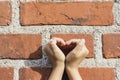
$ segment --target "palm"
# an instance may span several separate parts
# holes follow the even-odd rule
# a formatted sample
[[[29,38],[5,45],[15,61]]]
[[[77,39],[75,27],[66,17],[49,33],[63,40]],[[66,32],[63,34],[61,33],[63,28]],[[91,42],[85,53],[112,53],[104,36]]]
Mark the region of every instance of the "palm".
[[[56,65],[62,62],[62,64],[65,60],[65,56],[63,52],[61,51],[57,45],[58,42],[61,42],[63,44],[61,39],[60,38],[56,38],[52,40],[46,45],[45,50],[46,53],[53,64]]]

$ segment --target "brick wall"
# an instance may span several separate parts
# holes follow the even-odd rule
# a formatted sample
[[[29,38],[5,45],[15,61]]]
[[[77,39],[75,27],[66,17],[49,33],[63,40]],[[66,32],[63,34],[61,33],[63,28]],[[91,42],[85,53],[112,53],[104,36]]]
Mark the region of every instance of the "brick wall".
[[[52,66],[46,55],[42,50],[45,44],[53,37],[59,37],[65,39],[63,40],[68,40],[74,38],[84,38],[86,41],[87,48],[89,49],[90,53],[86,58],[80,65],[79,71],[84,80],[120,80],[120,0],[0,0],[0,80],[47,80],[50,73],[52,69]],[[71,49],[72,48],[61,48],[64,53],[68,53]],[[64,74],[63,80],[67,80],[65,75]]]

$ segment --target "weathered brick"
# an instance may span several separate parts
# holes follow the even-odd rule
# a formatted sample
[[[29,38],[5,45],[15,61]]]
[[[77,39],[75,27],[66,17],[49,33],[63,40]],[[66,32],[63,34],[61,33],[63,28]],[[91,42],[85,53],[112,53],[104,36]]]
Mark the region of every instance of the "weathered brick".
[[[89,51],[89,55],[86,57],[90,57],[88,58],[93,57],[94,57],[94,46],[93,35],[91,34],[53,34],[52,33],[51,38],[54,37],[56,37],[64,39],[66,41],[72,39],[85,39],[86,41],[86,45]],[[63,47],[59,46],[64,53],[67,54],[75,47],[73,46],[67,47]]]
[[[9,58],[24,59],[38,59],[42,57],[41,42],[41,35],[31,34],[9,34],[5,35],[1,34],[0,37],[0,58]]]
[[[9,25],[11,23],[11,19],[12,13],[11,3],[7,1],[0,1],[0,25]]]
[[[113,6],[113,2],[68,2],[50,2],[29,2],[23,3],[21,2],[20,10],[21,18],[21,25],[33,25],[50,24],[63,24],[68,25],[66,24],[77,25],[108,25],[112,25],[114,21],[113,18],[112,8]]]
[[[118,33],[119,34],[115,33],[117,34],[113,33],[115,34],[111,33],[109,34],[103,34],[103,54],[105,58],[115,58],[120,57],[120,34]]]
[[[115,80],[115,73],[113,68],[79,68],[79,71],[83,79],[84,80]],[[48,80],[48,78],[51,72],[51,68],[21,68],[20,71],[20,79],[18,80]],[[65,75],[62,80],[68,80],[68,79]]]
[[[0,68],[0,80],[14,80],[13,76],[14,78],[14,69],[13,68],[9,68],[5,67],[7,68],[1,67]]]

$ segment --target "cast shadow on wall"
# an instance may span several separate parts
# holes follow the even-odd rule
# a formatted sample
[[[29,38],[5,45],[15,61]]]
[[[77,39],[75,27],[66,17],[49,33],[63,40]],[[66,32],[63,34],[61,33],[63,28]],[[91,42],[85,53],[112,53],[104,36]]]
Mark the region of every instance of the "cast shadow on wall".
[[[26,79],[36,80],[38,78],[40,80],[48,80],[48,76],[49,77],[52,70],[52,68],[44,67],[39,67],[36,65],[41,65],[42,62],[41,58],[42,60],[42,53],[43,55],[42,50],[42,46],[40,46],[36,51],[30,54],[29,59],[31,60],[25,60],[24,64],[26,65],[24,66],[33,66],[29,68],[31,69],[31,70],[29,74],[26,75],[30,75],[30,76],[31,77],[26,77]],[[62,80],[69,80],[67,75],[65,70],[62,78]],[[70,48],[66,50],[68,51],[66,52],[64,52],[66,49],[59,46],[65,54],[66,55],[71,49]],[[37,77],[37,78],[34,77],[38,76]],[[30,74],[35,74],[33,75]]]

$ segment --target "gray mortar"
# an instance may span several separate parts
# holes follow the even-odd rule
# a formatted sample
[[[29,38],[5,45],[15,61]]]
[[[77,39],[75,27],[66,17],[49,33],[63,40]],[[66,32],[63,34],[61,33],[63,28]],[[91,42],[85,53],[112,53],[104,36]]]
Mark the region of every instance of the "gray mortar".
[[[63,33],[64,34],[68,33],[87,34],[93,34],[94,36],[94,50],[95,58],[93,58],[85,59],[80,65],[80,67],[102,67],[102,68],[106,67],[111,68],[115,68],[116,78],[116,80],[120,80],[120,58],[116,58],[108,59],[103,58],[102,51],[102,34],[111,33],[119,33],[120,31],[120,0],[116,0],[116,2],[113,9],[115,19],[114,24],[115,25],[109,26],[85,26],[67,25],[51,25],[33,26],[26,26],[24,27],[20,25],[19,16],[19,8],[20,2],[19,0],[11,0],[12,6],[12,24],[9,26],[0,26],[0,34],[41,34],[42,36],[42,44],[43,46],[48,42],[50,38],[50,34],[58,33],[56,34]],[[46,67],[52,67],[51,63],[50,62],[44,52],[43,53],[43,57],[42,59],[34,60],[20,60],[2,59],[0,61],[0,67],[14,67],[14,80],[19,80],[19,69],[23,67],[39,67],[37,66]],[[47,1],[59,1],[84,1],[86,0],[45,0]],[[112,1],[114,0],[88,0],[90,1]],[[20,0],[24,2],[32,1],[32,0]],[[33,0],[34,1],[46,1],[44,0]],[[6,1],[4,0],[0,0],[1,1]]]

